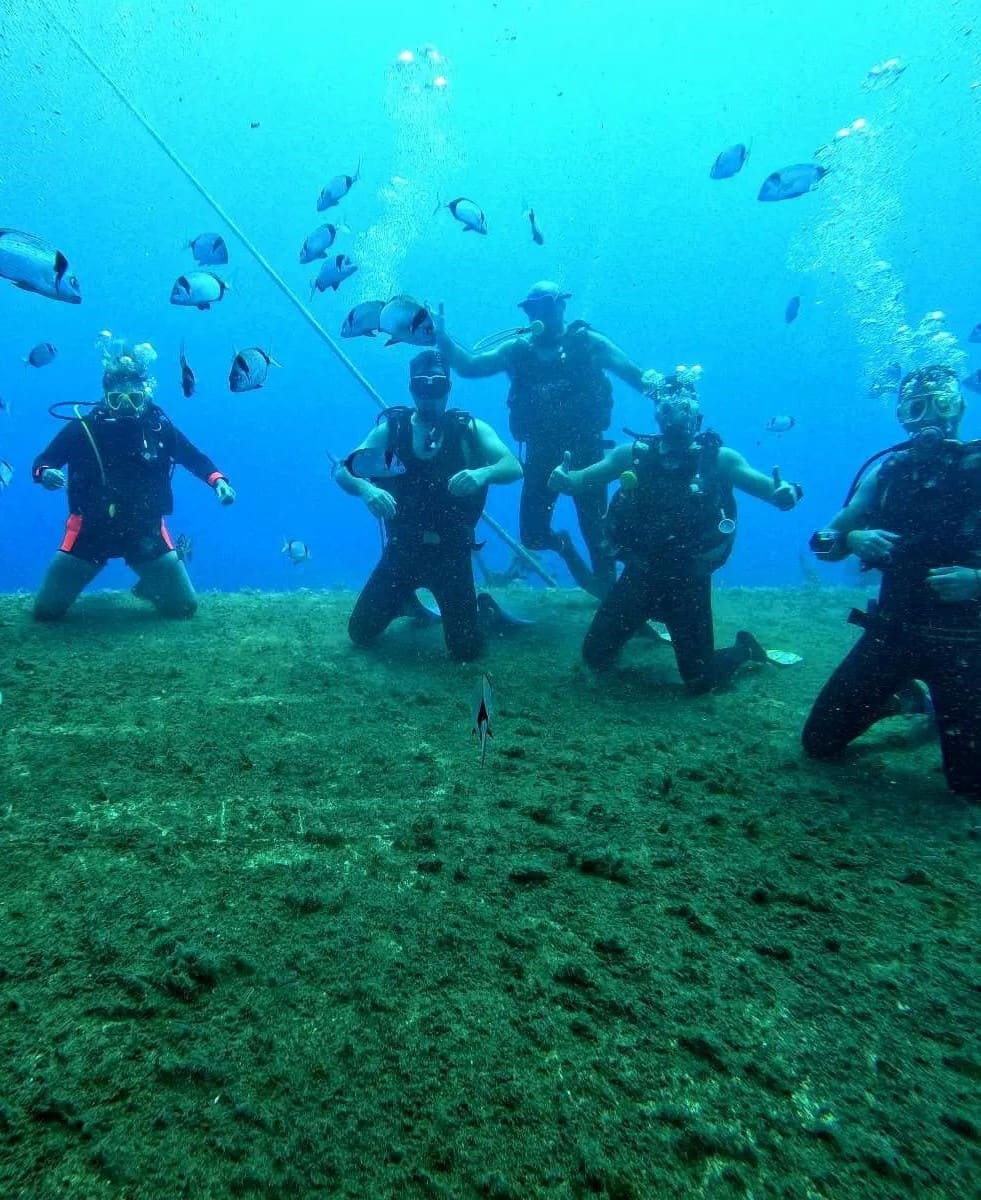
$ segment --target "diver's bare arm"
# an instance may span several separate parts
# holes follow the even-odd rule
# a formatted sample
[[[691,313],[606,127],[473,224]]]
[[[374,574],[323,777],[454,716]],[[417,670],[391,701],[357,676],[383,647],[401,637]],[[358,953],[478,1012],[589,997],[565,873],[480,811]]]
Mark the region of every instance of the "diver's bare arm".
[[[564,472],[564,476],[568,483],[568,488],[552,487],[551,478],[549,486],[555,491],[566,490],[573,495],[578,494],[591,486],[604,485],[617,478],[633,464],[634,443],[625,443],[609,451],[602,459],[586,468]],[[553,477],[563,472],[553,472]]]
[[[591,330],[591,338],[597,353],[597,360],[600,366],[617,376],[638,392],[645,392],[645,386],[643,379],[644,371],[636,364],[616,345],[605,336]]]
[[[343,462],[337,466],[334,475],[335,480],[340,488],[346,493],[361,499],[373,490],[374,486],[370,480],[358,477],[352,474]],[[367,449],[383,449],[387,446],[388,438],[388,424],[375,426],[352,453]]]
[[[485,462],[484,470],[486,484],[507,484],[522,478],[523,470],[519,461],[510,449],[506,446],[492,427],[485,422],[474,418],[473,427],[477,446]]]
[[[437,331],[436,339],[438,348],[457,374],[464,378],[480,378],[487,377],[507,371],[508,367],[508,352],[510,343],[506,343],[492,350],[483,353],[473,354],[451,338],[447,333]]]

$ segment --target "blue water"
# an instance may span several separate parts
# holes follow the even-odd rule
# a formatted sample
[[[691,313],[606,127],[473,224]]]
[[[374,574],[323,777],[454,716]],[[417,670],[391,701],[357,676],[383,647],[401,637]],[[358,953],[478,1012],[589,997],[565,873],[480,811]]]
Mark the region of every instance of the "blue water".
[[[833,514],[854,471],[867,455],[899,438],[890,406],[867,395],[871,372],[896,358],[907,368],[939,356],[967,374],[981,359],[965,337],[981,317],[977,272],[981,68],[972,5],[865,4],[676,6],[578,2],[347,6],[255,0],[241,17],[229,5],[54,3],[53,7],[334,338],[354,303],[403,291],[446,306],[449,331],[466,343],[518,322],[516,303],[535,279],[555,278],[573,293],[567,315],[588,319],[646,368],[701,363],[705,420],[760,468],[803,483],[807,500],[789,516],[744,498],[737,549],[718,581],[730,585],[796,585],[807,535]],[[17,474],[0,501],[0,589],[34,589],[61,535],[66,501],[31,484],[30,462],[58,428],[45,409],[55,401],[97,399],[102,368],[94,340],[101,329],[157,347],[158,404],[233,480],[239,503],[223,510],[204,486],[179,472],[171,531],[194,537],[193,579],[204,589],[358,586],[378,554],[375,521],[331,482],[326,452],[347,453],[375,419],[375,405],[212,209],[38,5],[11,0],[0,36],[4,85],[0,225],[32,231],[62,249],[82,284],[83,304],[73,308],[0,284],[0,391],[12,410],[0,416],[0,452]],[[173,279],[194,264],[184,244],[203,229],[221,231],[230,245],[229,295],[209,313],[168,304]],[[352,229],[335,244],[362,264],[337,294],[308,296],[316,266],[296,261],[305,234],[337,216]],[[859,117],[868,128],[834,144],[830,173],[815,192],[787,203],[759,204],[755,194],[771,170],[806,160]],[[403,402],[409,349],[360,338],[341,346],[389,403]],[[282,363],[261,392],[232,396],[226,382],[235,348],[261,344]],[[453,399],[506,431],[505,379],[458,383]],[[490,235],[463,234],[446,210],[433,214],[436,197],[472,196],[486,212]],[[650,403],[617,383],[614,428],[652,428]],[[318,215],[315,200],[328,179],[361,164],[362,176],[340,208]],[[714,156],[736,140],[752,144],[748,165],[731,181],[708,179]],[[890,88],[864,90],[868,69],[895,54],[908,67]],[[518,486],[492,493],[489,511],[515,531]],[[44,370],[25,370],[20,360],[38,340],[56,343],[60,358]],[[183,337],[199,386],[190,401],[179,393],[178,347]],[[309,543],[312,560],[293,568],[279,549],[291,537]],[[895,333],[935,309],[947,315],[915,337]],[[773,415],[793,415],[796,427],[780,437],[764,430]],[[534,206],[546,244],[532,244],[524,202]],[[785,325],[784,308],[792,294],[803,297],[798,321]],[[124,587],[127,570],[112,563],[100,581]],[[429,43],[448,59],[438,67],[417,51]],[[417,54],[413,68],[394,65],[404,48]],[[962,433],[981,433],[970,410]]]

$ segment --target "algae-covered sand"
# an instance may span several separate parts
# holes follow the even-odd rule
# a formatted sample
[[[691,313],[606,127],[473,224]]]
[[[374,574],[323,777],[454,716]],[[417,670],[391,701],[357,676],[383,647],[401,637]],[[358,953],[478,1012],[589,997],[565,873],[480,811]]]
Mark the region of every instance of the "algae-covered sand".
[[[580,669],[578,649],[591,607],[581,594],[511,589],[500,598],[538,623],[488,647],[497,710],[485,767],[471,738],[471,696],[480,668],[448,663],[437,631],[394,626],[370,654],[347,644],[348,593],[206,595],[193,622],[164,623],[123,595],[86,598],[61,626],[33,626],[26,596],[1,599],[0,730],[0,1196],[9,1197],[793,1197],[971,1196],[981,1176],[978,914],[979,811],[947,793],[923,718],[884,722],[838,765],[803,761],[797,738],[812,697],[856,634],[842,619],[856,595],[831,590],[717,592],[720,643],[746,625],[767,645],[803,654],[801,666],[744,671],[727,692],[692,700],[680,690],[670,649],[651,639],[632,643],[620,671],[595,684]]]

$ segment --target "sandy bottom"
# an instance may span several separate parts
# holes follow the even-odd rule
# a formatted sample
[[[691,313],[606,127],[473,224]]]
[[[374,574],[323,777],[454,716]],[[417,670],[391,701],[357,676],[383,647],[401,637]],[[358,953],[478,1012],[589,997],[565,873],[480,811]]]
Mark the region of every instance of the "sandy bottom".
[[[969,1197],[981,1179],[979,899],[980,811],[947,794],[925,717],[885,721],[838,765],[803,761],[797,739],[812,698],[856,634],[842,619],[859,594],[832,590],[717,592],[720,643],[743,625],[804,663],[744,671],[728,692],[691,700],[681,692],[670,649],[651,639],[631,644],[622,669],[595,684],[581,670],[578,650],[592,607],[582,594],[511,589],[500,599],[537,623],[488,647],[496,710],[485,766],[471,737],[471,697],[480,668],[447,662],[438,631],[395,625],[370,654],[351,649],[345,628],[353,597],[343,593],[205,595],[192,623],[164,623],[125,595],[93,595],[58,627],[33,626],[27,597],[0,597],[0,857],[0,1196],[7,1197],[578,1197]]]

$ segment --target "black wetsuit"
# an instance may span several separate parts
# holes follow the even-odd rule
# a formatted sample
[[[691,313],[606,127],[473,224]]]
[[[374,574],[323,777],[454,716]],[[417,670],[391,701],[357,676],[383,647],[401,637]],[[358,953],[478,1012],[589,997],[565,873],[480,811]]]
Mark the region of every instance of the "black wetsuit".
[[[33,462],[32,476],[39,483],[44,470],[67,468],[69,517],[60,550],[101,566],[110,558],[121,557],[130,565],[149,562],[174,548],[162,519],[173,511],[172,474],[177,463],[212,486],[223,477],[211,459],[194,447],[157,406],[152,406],[139,418],[114,418],[99,406],[83,418],[68,422]]]
[[[727,681],[751,655],[744,645],[715,651],[711,601],[711,572],[723,563],[731,550],[735,531],[720,532],[720,521],[735,522],[735,504],[731,487],[718,475],[717,464],[720,439],[711,432],[698,435],[681,459],[667,459],[660,452],[660,436],[637,439],[649,449],[635,451],[633,469],[637,486],[620,489],[612,501],[607,524],[608,538],[625,564],[622,574],[596,612],[583,644],[583,656],[588,665],[598,670],[612,666],[623,646],[650,618],[664,622],[670,633],[679,671],[690,692],[704,692]]]
[[[894,454],[879,468],[874,503],[865,521],[865,528],[886,530],[900,535],[887,563],[875,564],[882,572],[881,592],[872,614],[852,613],[853,622],[864,626],[864,633],[818,695],[803,732],[803,747],[812,757],[835,757],[888,710],[888,699],[914,678],[927,683],[936,715],[946,779],[952,791],[981,798],[981,603],[977,600],[945,604],[927,582],[927,572],[935,567],[959,566],[981,569],[981,443],[943,443],[930,458],[910,450]]]
[[[405,468],[404,474],[374,481],[393,495],[397,505],[396,515],[385,522],[387,537],[382,557],[362,590],[349,621],[349,635],[358,646],[370,643],[397,617],[403,614],[419,586],[431,590],[439,606],[446,646],[451,657],[466,661],[478,655],[482,643],[471,559],[475,526],[486,501],[486,487],[467,497],[453,497],[446,488],[450,478],[462,470],[481,465],[465,458],[464,443],[476,447],[472,416],[460,410],[447,410],[437,429],[443,441],[433,458],[417,458],[412,447],[411,408],[394,408],[381,415],[389,427],[388,448]]]
[[[597,360],[587,323],[579,321],[568,325],[558,345],[556,358],[541,359],[531,342],[520,339],[512,346],[507,363],[511,384],[508,400],[510,430],[516,441],[526,444],[519,522],[521,542],[531,550],[560,549],[560,540],[551,528],[552,516],[558,496],[548,488],[548,478],[567,450],[572,454],[572,469],[580,470],[602,459],[606,444],[602,434],[610,425],[612,410],[612,385]],[[614,562],[603,540],[603,520],[608,495],[605,485],[595,485],[573,498],[580,526],[590,557],[594,574],[612,584]]]

